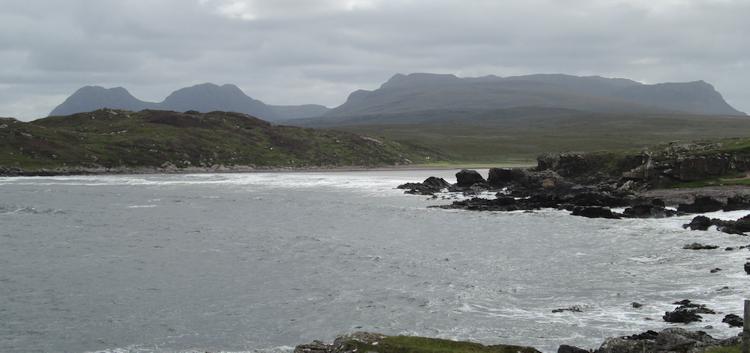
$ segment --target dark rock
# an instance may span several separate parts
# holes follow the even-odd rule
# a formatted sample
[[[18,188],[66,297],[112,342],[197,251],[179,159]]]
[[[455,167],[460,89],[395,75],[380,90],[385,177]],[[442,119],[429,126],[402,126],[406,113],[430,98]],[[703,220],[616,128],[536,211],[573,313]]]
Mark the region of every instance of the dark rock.
[[[688,228],[692,230],[696,230],[707,231],[710,226],[714,225],[711,219],[705,216],[697,216],[692,219],[690,223],[683,225],[683,228]]]
[[[567,308],[561,308],[552,310],[552,313],[561,313],[566,311],[573,312],[581,312],[583,311],[582,307],[578,306],[579,305],[575,305]]]
[[[674,323],[685,323],[685,324],[693,322],[702,321],[702,317],[693,310],[685,309],[676,309],[671,312],[665,312],[663,319],[664,321]]]
[[[708,245],[697,243],[693,243],[691,244],[687,244],[683,246],[683,249],[694,250],[712,250],[717,249],[720,247],[713,245]]]
[[[580,216],[590,218],[598,218],[617,219],[621,218],[619,215],[611,211],[611,209],[604,207],[592,206],[594,207],[586,207],[580,206],[574,208],[571,214],[575,216]]]
[[[558,347],[557,353],[590,353],[590,351],[573,346],[566,345],[562,345]]]
[[[295,347],[294,353],[331,353],[333,350],[333,346],[324,343],[316,340],[311,343],[307,344],[302,344]]]
[[[710,272],[711,273],[716,273],[722,271],[722,269],[720,268],[713,268],[715,269],[711,269]]]
[[[727,314],[722,321],[723,323],[727,323],[730,327],[743,327],[744,323],[743,319],[739,316],[734,314]]]
[[[705,348],[727,344],[733,344],[734,340],[722,341],[715,339],[701,331],[689,331],[677,328],[670,328],[660,332],[648,331],[641,334],[616,338],[608,338],[601,347],[594,352],[599,353],[640,353],[644,352],[653,353],[682,353],[703,351]]]
[[[637,309],[643,307],[643,304],[636,302],[632,302],[631,305],[632,307]]]
[[[629,339],[636,340],[654,340],[658,337],[658,333],[652,330],[649,330],[642,333],[629,336],[628,337]]]
[[[750,262],[746,262],[748,263],[745,263],[744,268],[745,272],[749,275],[750,275]]]
[[[750,195],[734,195],[736,196],[729,197],[726,204],[723,209],[725,211],[748,210],[750,210]]]
[[[675,216],[678,212],[666,208],[662,205],[654,204],[639,204],[625,209],[623,214],[627,217],[632,218],[663,218]]]
[[[497,187],[503,187],[507,186],[512,183],[519,183],[523,184],[527,178],[528,173],[524,170],[519,169],[503,168],[490,168],[488,174],[487,183],[492,186]]]
[[[720,201],[708,196],[697,196],[694,200],[692,204],[679,204],[677,210],[677,211],[685,213],[703,213],[719,211],[723,209],[725,205]]]
[[[405,193],[421,195],[432,195],[445,189],[451,186],[448,182],[441,178],[433,177],[429,177],[421,183],[408,183],[400,185],[396,188],[401,189],[406,189]]]
[[[460,187],[469,187],[475,184],[480,183],[486,183],[486,181],[477,171],[464,169],[456,173],[457,183],[456,185]]]

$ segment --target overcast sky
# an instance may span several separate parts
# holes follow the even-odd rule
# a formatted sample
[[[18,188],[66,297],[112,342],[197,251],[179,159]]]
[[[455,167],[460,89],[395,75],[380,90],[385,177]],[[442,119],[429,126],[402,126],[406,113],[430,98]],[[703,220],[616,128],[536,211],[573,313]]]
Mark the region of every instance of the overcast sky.
[[[12,116],[27,120],[44,116],[82,85],[123,86],[140,99],[158,101],[177,88],[204,82],[235,83],[251,96],[271,104],[317,103],[332,106],[341,105],[352,90],[376,88],[395,73],[427,72],[452,73],[462,76],[511,75],[534,73],[561,73],[629,78],[648,83],[704,80],[714,85],[735,108],[750,112],[748,85],[750,62],[750,0],[307,0],[0,0],[0,116]]]

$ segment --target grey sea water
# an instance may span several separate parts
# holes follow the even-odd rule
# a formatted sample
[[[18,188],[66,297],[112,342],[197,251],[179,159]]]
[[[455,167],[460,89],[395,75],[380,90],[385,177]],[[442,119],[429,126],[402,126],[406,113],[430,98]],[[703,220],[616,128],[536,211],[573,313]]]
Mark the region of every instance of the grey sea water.
[[[732,247],[750,242],[747,238],[715,232],[691,232],[680,228],[690,217],[661,220],[598,220],[574,217],[553,209],[531,213],[477,213],[426,208],[431,205],[449,202],[404,194],[393,187],[403,182],[421,180],[430,175],[451,176],[452,171],[381,171],[375,172],[287,173],[0,178],[0,352],[122,352],[287,351],[297,344],[360,330],[530,345],[553,352],[560,343],[597,347],[605,337],[671,327],[660,319],[676,300],[691,299],[721,312],[740,314],[743,298],[750,296],[750,278],[741,270],[749,251],[683,251],[684,243],[699,242]],[[739,333],[720,322],[724,315],[705,315],[704,322],[686,326],[693,329],[711,325],[707,332],[720,337]],[[583,312],[552,313],[553,309],[581,305]],[[645,304],[640,310],[630,307],[633,300]],[[714,216],[740,217],[744,211]],[[708,272],[715,266],[724,269],[715,275]]]

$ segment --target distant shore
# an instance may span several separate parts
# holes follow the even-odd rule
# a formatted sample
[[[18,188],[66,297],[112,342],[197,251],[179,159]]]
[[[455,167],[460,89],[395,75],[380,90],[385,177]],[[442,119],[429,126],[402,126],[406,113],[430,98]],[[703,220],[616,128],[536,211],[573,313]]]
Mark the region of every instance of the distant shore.
[[[105,175],[125,175],[134,174],[138,175],[149,174],[204,174],[227,173],[300,173],[378,171],[441,170],[472,169],[486,169],[494,167],[515,167],[522,168],[534,166],[531,162],[505,162],[501,163],[455,163],[424,164],[379,166],[321,166],[299,167],[274,167],[240,166],[198,167],[174,168],[141,167],[103,168],[64,168],[25,170],[21,168],[7,167],[0,166],[0,177],[47,176]]]

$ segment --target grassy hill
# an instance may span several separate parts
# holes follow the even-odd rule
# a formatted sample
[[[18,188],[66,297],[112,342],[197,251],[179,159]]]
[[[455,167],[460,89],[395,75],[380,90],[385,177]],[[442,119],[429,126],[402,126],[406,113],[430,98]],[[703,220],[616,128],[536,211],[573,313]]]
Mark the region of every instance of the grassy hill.
[[[555,109],[525,108],[520,109],[479,112],[422,112],[396,116],[384,115],[342,119],[337,121],[307,120],[299,122],[306,126],[328,127],[350,132],[366,134],[396,141],[413,143],[444,152],[449,161],[464,163],[489,163],[529,161],[546,152],[574,151],[585,152],[608,150],[639,150],[652,145],[675,141],[682,142],[740,137],[750,137],[750,117],[661,114],[607,114]]]
[[[45,118],[30,122],[21,122],[14,119],[0,119],[0,166],[7,173],[15,172],[34,173],[44,170],[54,172],[76,172],[99,169],[134,170],[141,168],[168,169],[193,167],[200,168],[213,168],[239,166],[263,168],[268,167],[300,168],[311,167],[400,165],[423,162],[435,158],[444,158],[439,153],[407,143],[401,143],[369,137],[354,133],[276,125],[239,113],[212,112],[203,114],[195,112],[181,113],[166,111],[145,110],[140,112],[104,109],[92,112]]]

